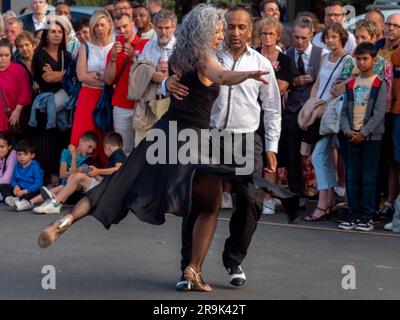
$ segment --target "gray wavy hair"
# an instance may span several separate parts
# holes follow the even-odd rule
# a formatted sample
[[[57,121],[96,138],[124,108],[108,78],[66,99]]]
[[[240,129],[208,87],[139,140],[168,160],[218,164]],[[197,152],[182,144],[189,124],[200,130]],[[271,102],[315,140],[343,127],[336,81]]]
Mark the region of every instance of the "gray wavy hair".
[[[207,56],[213,53],[211,46],[212,39],[215,35],[218,21],[224,21],[223,12],[213,7],[203,4],[199,4],[190,11],[184,18],[179,31],[176,36],[176,45],[170,59],[171,64],[176,71],[183,74],[193,71],[197,68],[198,64],[205,60]]]

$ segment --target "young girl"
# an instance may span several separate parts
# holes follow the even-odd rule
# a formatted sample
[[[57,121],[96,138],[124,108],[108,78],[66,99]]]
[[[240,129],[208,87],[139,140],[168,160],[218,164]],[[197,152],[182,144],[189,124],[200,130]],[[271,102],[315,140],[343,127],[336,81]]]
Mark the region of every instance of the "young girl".
[[[1,203],[7,196],[11,196],[12,194],[11,180],[16,162],[16,152],[12,149],[11,138],[5,132],[0,132],[0,199]]]

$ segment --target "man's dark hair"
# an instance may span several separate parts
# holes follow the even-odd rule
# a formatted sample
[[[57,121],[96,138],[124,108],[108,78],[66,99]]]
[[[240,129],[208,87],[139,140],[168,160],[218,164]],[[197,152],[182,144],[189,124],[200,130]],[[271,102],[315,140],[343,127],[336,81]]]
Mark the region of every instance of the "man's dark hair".
[[[326,4],[325,8],[330,7],[338,6],[343,7],[343,3],[341,1],[337,1],[338,0],[334,1],[328,1]]]
[[[232,7],[231,6],[229,2],[225,1],[219,1],[214,4],[215,8],[219,9],[228,10]]]
[[[139,3],[136,5],[132,5],[132,8],[135,9],[143,8],[144,9],[148,12],[149,15],[151,15],[151,12],[150,11],[146,6]]]
[[[130,7],[131,5],[131,4],[129,0],[116,0],[114,1],[113,2],[113,6],[114,6],[119,3],[125,2],[129,4]]]
[[[251,20],[253,16],[251,11],[251,7],[245,4],[237,4],[229,9],[226,13],[226,14],[239,11],[244,11],[249,14]]]
[[[356,47],[355,52],[355,56],[360,55],[367,54],[371,56],[372,58],[376,58],[378,53],[378,49],[375,46],[375,45],[369,42],[363,42]]]
[[[384,23],[385,21],[385,17],[381,10],[376,8],[370,8],[372,9],[368,9],[366,13],[366,15],[370,13],[375,13],[379,14],[379,15]]]
[[[86,141],[90,141],[88,140],[94,141],[97,145],[99,142],[99,140],[97,134],[93,131],[87,131],[81,136],[81,140],[82,139]]]
[[[15,147],[15,151],[18,152],[30,153],[34,154],[36,153],[36,149],[34,145],[31,140],[25,139],[20,141],[19,141]]]
[[[129,20],[132,20],[132,18],[129,14],[125,13],[120,13],[122,14],[119,14],[113,17],[113,20],[117,20],[117,21],[121,20],[122,16],[123,18],[124,16],[129,18]]]
[[[4,39],[0,39],[0,47],[7,47],[10,51],[11,56],[11,60],[13,60],[13,46],[11,42],[6,38],[2,38]]]
[[[276,0],[264,0],[260,3],[259,8],[260,12],[263,12],[264,10],[265,5],[269,3],[274,3],[278,5],[279,7],[279,5]]]
[[[104,144],[108,144],[115,147],[122,147],[123,145],[123,139],[121,135],[119,133],[115,132],[110,132],[106,134],[104,138]]]
[[[90,19],[86,17],[83,16],[79,18],[74,26],[74,28],[75,32],[79,32],[81,30],[85,27],[89,27],[89,23]]]

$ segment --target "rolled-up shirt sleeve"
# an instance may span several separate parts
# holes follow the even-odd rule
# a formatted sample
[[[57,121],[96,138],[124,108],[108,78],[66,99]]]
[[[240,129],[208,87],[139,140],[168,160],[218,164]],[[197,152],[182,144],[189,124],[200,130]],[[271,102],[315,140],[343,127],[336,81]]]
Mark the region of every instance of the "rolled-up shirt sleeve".
[[[260,84],[260,94],[261,106],[264,112],[264,117],[265,137],[265,151],[272,151],[276,153],[278,152],[278,145],[280,137],[281,131],[281,100],[280,93],[277,81],[274,74],[273,70],[271,70],[270,73],[265,76],[269,84]]]

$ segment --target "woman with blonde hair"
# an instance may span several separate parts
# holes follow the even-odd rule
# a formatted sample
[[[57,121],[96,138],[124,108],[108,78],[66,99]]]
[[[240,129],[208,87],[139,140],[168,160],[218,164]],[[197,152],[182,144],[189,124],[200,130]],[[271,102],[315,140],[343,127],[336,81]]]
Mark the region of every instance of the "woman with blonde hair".
[[[77,64],[77,76],[82,85],[77,102],[72,128],[70,143],[78,147],[79,140],[83,133],[90,131],[95,131],[99,137],[99,144],[97,150],[97,154],[99,158],[100,164],[106,165],[108,161],[103,150],[103,140],[104,134],[95,125],[93,118],[93,112],[103,92],[104,80],[104,72],[107,60],[107,56],[113,45],[112,36],[112,19],[108,12],[104,10],[96,10],[92,16],[89,23],[91,42],[81,46],[79,50]],[[86,59],[87,53],[88,49],[88,58]]]

